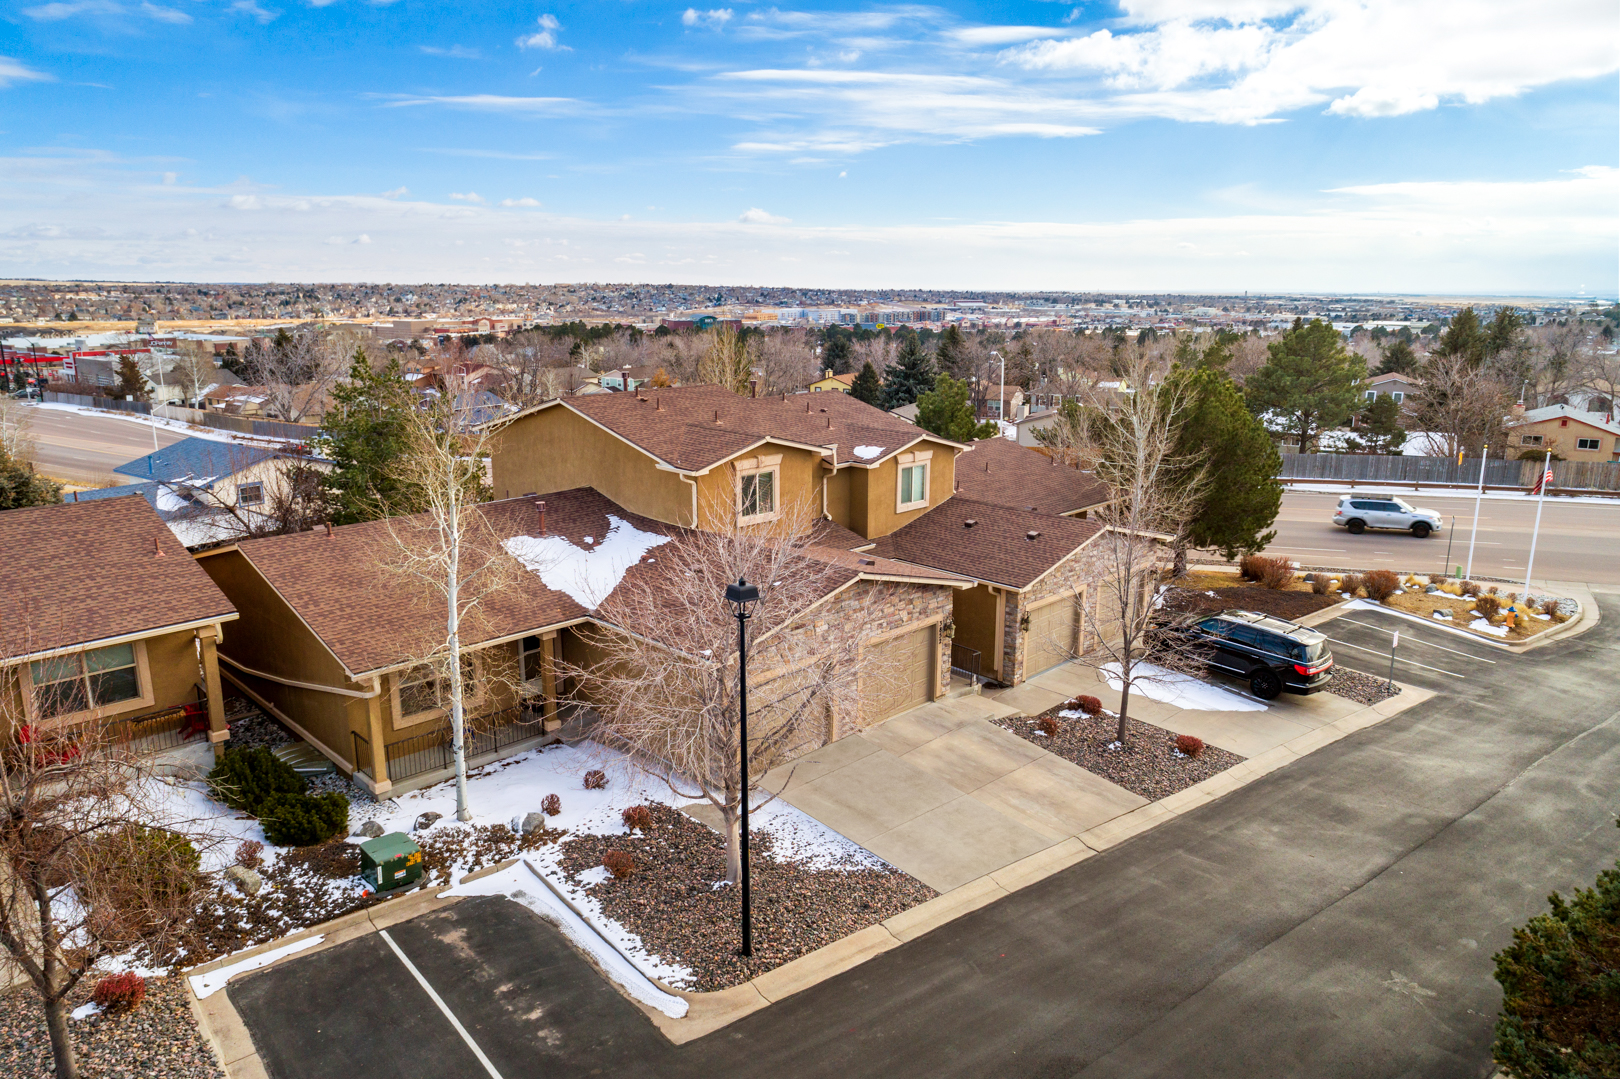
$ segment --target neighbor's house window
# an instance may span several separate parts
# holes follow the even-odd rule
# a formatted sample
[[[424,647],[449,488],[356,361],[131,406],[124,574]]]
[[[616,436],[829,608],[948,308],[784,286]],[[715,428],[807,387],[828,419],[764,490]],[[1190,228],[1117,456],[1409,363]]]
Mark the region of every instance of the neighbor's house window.
[[[33,662],[30,666],[35,714],[40,719],[50,719],[142,698],[136,648],[132,642]]]
[[[1391,395],[1397,404],[1401,403],[1404,399],[1404,391],[1393,391]]]
[[[262,483],[238,484],[237,491],[237,499],[239,504],[246,505],[255,505],[263,503],[264,499]]]
[[[897,513],[928,506],[929,484],[932,451],[917,451],[898,455]]]
[[[396,726],[426,722],[446,715],[451,705],[451,686],[449,677],[440,673],[434,665],[423,664],[402,672],[398,677],[396,688]],[[472,655],[463,655],[461,662],[463,685],[463,708],[475,705],[481,700],[481,685],[477,673],[477,664]]]
[[[1376,398],[1377,394],[1377,390],[1367,390],[1364,395],[1366,400],[1369,402],[1373,402]]]
[[[1579,450],[1600,450],[1600,440],[1596,438],[1577,438],[1575,447]]]
[[[1527,434],[1522,436],[1521,440],[1521,444],[1527,446],[1540,446],[1543,442],[1543,436],[1539,435]]]
[[[741,521],[752,522],[771,520],[778,516],[779,500],[779,479],[781,454],[742,459],[736,462],[738,516]]]

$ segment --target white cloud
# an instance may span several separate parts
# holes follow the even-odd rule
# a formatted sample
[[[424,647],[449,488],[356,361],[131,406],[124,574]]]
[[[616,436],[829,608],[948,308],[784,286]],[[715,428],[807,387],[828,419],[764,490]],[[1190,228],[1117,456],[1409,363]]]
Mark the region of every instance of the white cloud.
[[[478,205],[486,205],[486,200],[475,192],[469,192],[463,193],[453,192],[448,196],[454,200],[462,201]]]
[[[733,10],[729,8],[713,9],[702,11],[690,7],[682,15],[683,26],[692,27],[702,24],[714,29],[720,29],[733,18]]]
[[[501,206],[510,208],[521,207],[528,208],[539,207],[542,205],[540,201],[530,197],[522,197],[515,199],[503,199],[500,203]]]
[[[477,48],[460,45],[453,45],[445,47],[426,45],[417,46],[421,52],[428,55],[460,59],[481,59],[481,54]]]
[[[0,87],[4,87],[16,82],[31,81],[53,81],[53,76],[30,68],[18,60],[8,57],[0,56]]]
[[[279,16],[280,12],[267,10],[253,0],[236,0],[231,5],[229,10],[252,17],[262,24],[267,24]]]
[[[747,210],[740,215],[737,220],[741,223],[752,224],[787,224],[791,219],[771,214],[765,210],[755,207]]]
[[[518,38],[516,42],[521,49],[533,48],[569,51],[568,47],[559,45],[557,38],[561,25],[557,18],[550,14],[543,14],[538,17],[537,22],[541,29],[531,34]]]
[[[355,239],[354,244],[367,245],[373,242],[369,235],[362,233]]]
[[[381,197],[388,199],[398,199],[403,197],[409,193],[409,189],[402,184],[401,186],[387,191],[382,192]]]
[[[450,96],[392,97],[384,102],[385,107],[409,107],[435,105],[477,111],[503,113],[534,113],[557,114],[581,111],[585,104],[577,99],[561,97],[519,97],[488,94]]]

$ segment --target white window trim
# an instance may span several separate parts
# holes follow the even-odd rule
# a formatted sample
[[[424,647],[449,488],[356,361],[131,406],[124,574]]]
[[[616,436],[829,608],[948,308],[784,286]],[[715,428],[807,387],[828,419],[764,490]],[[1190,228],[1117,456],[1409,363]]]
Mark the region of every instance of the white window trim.
[[[26,662],[14,667],[22,692],[27,720],[32,725],[50,729],[116,716],[154,706],[155,697],[145,640],[131,641],[135,652],[137,676],[141,693],[138,697],[109,706],[93,708],[43,719],[39,715],[34,696],[31,668]],[[76,652],[59,654],[75,654],[96,649],[86,648]]]
[[[263,481],[250,481],[236,484],[236,498],[237,504],[247,506],[262,505],[266,500]],[[243,490],[249,487],[258,487],[261,495],[256,502],[247,502],[242,499]]]
[[[1584,451],[1597,451],[1601,450],[1601,440],[1597,438],[1577,438],[1576,449]],[[1590,445],[1582,445],[1582,443],[1590,443]]]
[[[898,454],[897,459],[896,486],[896,513],[908,512],[929,506],[929,495],[931,488],[931,463],[932,451],[926,450]],[[923,471],[922,499],[910,502],[903,502],[903,469],[921,464]]]
[[[774,521],[780,517],[783,498],[780,464],[783,454],[772,454],[740,459],[734,462],[735,478],[735,494],[739,523],[747,524],[764,523]],[[773,508],[767,512],[748,515],[742,514],[743,498],[742,486],[744,477],[768,474],[773,474],[772,492],[773,496]]]
[[[404,674],[410,673],[408,669],[388,675],[393,729],[398,730],[417,726],[447,717],[450,711],[442,706],[407,715],[402,714],[400,687]],[[474,709],[482,706],[486,695],[486,680],[481,652],[471,652],[463,655],[473,664],[474,692],[464,700],[464,709]]]

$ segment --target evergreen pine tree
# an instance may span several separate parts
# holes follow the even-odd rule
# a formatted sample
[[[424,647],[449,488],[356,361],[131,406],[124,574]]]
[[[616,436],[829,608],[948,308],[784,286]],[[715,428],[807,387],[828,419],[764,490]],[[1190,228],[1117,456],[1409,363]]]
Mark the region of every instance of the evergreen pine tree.
[[[0,448],[0,511],[31,506],[55,504],[61,502],[61,488],[59,484],[35,473],[28,464],[13,457]]]
[[[120,358],[117,369],[119,381],[113,393],[118,397],[141,401],[149,400],[149,393],[145,379],[133,357],[125,356]]]
[[[882,407],[883,397],[883,386],[871,362],[867,360],[853,382],[850,391],[850,396],[876,407]]]
[[[968,351],[966,342],[959,327],[953,324],[943,330],[936,348],[935,360],[938,370],[960,380],[971,379],[971,370],[972,358]]]
[[[1232,379],[1219,368],[1199,367],[1174,371],[1168,384],[1188,394],[1188,404],[1177,438],[1175,454],[1190,470],[1202,465],[1207,469],[1208,489],[1200,511],[1184,524],[1175,544],[1177,575],[1184,573],[1187,548],[1216,548],[1228,559],[1262,550],[1276,535],[1268,530],[1280,508],[1282,488],[1277,479],[1282,467],[1281,457],[1264,425],[1250,412]]]
[[[1397,374],[1410,375],[1416,372],[1420,363],[1418,356],[1407,341],[1398,339],[1382,349],[1382,358],[1377,374]]]
[[[841,334],[830,332],[822,354],[823,368],[831,370],[836,375],[849,373],[852,369],[849,339]]]
[[[883,408],[892,410],[915,402],[920,395],[933,387],[935,374],[932,361],[915,334],[907,333],[903,338],[897,361],[888,368],[884,378]]]
[[[337,466],[325,479],[331,520],[338,525],[376,519],[407,509],[409,493],[397,474],[397,462],[404,447],[404,419],[414,404],[412,391],[405,379],[397,357],[391,357],[383,371],[374,371],[362,348],[356,348],[347,380],[332,389],[333,406],[326,412],[320,433],[311,440],[313,450]]]
[[[1357,429],[1356,434],[1347,440],[1351,451],[1378,454],[1399,454],[1408,434],[1401,425],[1401,407],[1390,394],[1379,394],[1362,415],[1365,425]]]
[[[1330,324],[1316,319],[1307,324],[1297,318],[1292,328],[1268,346],[1269,361],[1247,378],[1244,391],[1249,409],[1258,416],[1270,411],[1287,425],[1285,429],[1299,436],[1299,452],[1308,453],[1322,430],[1336,427],[1348,420],[1361,401],[1361,385],[1366,377],[1365,360],[1345,348],[1342,338]]]
[[[950,440],[963,443],[979,439],[997,435],[997,425],[991,421],[980,422],[976,420],[969,396],[967,383],[941,372],[937,375],[934,389],[923,393],[917,399],[917,426]]]

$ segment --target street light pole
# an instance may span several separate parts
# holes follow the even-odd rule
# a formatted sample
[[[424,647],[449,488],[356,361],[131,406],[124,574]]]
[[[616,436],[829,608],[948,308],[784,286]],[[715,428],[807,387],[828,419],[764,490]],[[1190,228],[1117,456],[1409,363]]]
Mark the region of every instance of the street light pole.
[[[1483,482],[1488,454],[1488,443],[1482,447],[1481,463],[1476,494],[1476,503],[1468,557],[1467,571],[1464,579],[1471,579],[1472,563],[1477,535],[1477,526],[1483,489]]]
[[[997,418],[998,422],[998,437],[1003,434],[1000,424],[1005,422],[1005,357],[998,351],[992,350],[991,355],[997,358],[1000,364],[1000,383]]]
[[[751,606],[759,600],[759,587],[747,583],[745,578],[739,578],[737,584],[726,586],[725,597],[738,621],[739,665],[739,723],[741,790],[740,872],[742,917],[740,954],[745,957],[752,956],[749,838],[749,772],[747,726],[747,673],[746,622],[751,616]]]
[[[1529,604],[1531,576],[1539,532],[1539,527],[1547,489],[1551,480],[1550,459],[1550,451],[1548,451],[1540,480],[1540,494],[1527,564],[1525,583],[1525,603]]]

